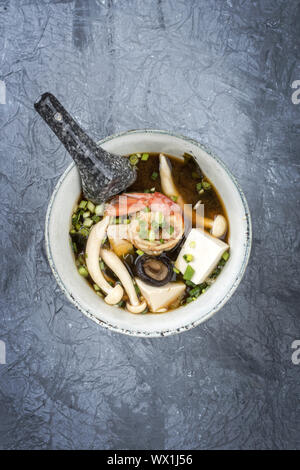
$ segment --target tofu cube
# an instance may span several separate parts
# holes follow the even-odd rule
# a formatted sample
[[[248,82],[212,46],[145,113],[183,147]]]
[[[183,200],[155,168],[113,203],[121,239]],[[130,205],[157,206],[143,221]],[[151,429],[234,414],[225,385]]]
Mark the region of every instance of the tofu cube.
[[[135,278],[136,282],[142,294],[148,305],[151,312],[157,312],[168,307],[172,303],[179,297],[182,296],[185,290],[186,286],[183,282],[170,282],[163,286],[158,287],[147,284],[138,278]]]
[[[228,244],[212,236],[200,229],[194,228],[190,232],[181,250],[175,263],[176,268],[179,269],[182,274],[184,274],[188,265],[192,267],[194,271],[191,281],[196,284],[203,283],[215,268],[224,252],[229,248]],[[192,261],[188,262],[184,259],[184,255],[192,255]]]

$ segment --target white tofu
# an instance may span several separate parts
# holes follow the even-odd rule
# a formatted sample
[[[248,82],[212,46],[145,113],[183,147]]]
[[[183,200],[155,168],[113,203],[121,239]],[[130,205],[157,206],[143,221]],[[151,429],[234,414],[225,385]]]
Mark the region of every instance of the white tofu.
[[[176,268],[180,270],[182,274],[184,274],[188,265],[189,264],[195,271],[191,280],[193,283],[198,284],[204,282],[214,269],[218,263],[223,254],[229,247],[226,243],[212,236],[200,229],[192,229],[189,234],[181,250],[175,263]],[[193,260],[188,263],[185,261],[184,256],[189,254],[193,256]]]
[[[141,292],[149,307],[152,312],[156,312],[163,308],[166,308],[180,296],[184,293],[186,287],[184,283],[180,282],[176,282],[168,283],[166,285],[158,287],[149,285],[145,283],[138,278],[135,278],[137,284]]]

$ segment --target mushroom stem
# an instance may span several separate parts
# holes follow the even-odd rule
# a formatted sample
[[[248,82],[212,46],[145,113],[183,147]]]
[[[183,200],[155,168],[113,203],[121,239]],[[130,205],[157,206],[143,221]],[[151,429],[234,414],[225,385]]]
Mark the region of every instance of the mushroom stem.
[[[124,291],[120,285],[113,287],[107,282],[102,273],[99,264],[99,258],[101,246],[106,233],[107,227],[109,223],[109,216],[105,217],[92,228],[88,238],[86,249],[86,263],[89,273],[93,280],[106,295],[104,299],[106,303],[113,305],[118,303],[122,299]]]
[[[181,208],[184,214],[184,218],[189,220],[192,224],[194,215],[193,216],[193,211],[189,204],[185,204],[185,202],[183,198],[178,191],[173,180],[170,163],[168,158],[162,153],[159,156],[159,168],[161,184],[163,193],[170,198],[175,197],[177,198],[176,201]]]
[[[103,260],[119,279],[121,282],[129,298],[129,302],[127,302],[126,306],[129,311],[133,313],[140,313],[144,311],[148,304],[144,301],[140,302],[137,296],[133,282],[131,277],[128,271],[125,266],[117,255],[112,251],[102,248],[100,253]]]

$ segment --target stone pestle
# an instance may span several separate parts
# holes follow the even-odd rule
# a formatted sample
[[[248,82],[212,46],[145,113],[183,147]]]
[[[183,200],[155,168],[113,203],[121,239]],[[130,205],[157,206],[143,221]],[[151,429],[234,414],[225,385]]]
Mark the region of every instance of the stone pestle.
[[[44,93],[41,97],[34,105],[36,110],[46,122],[62,143],[70,154],[75,162],[80,173],[84,197],[97,204],[104,202],[128,188],[136,180],[136,169],[132,166],[127,158],[107,152],[96,144],[81,128],[64,108],[54,95],[50,93]]]

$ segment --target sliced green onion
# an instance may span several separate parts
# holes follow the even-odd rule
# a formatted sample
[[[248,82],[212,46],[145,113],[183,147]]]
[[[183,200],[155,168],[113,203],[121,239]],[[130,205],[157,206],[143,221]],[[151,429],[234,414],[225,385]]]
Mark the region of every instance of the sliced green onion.
[[[186,280],[186,282],[185,282],[187,286],[191,287],[195,287],[196,286],[192,281]]]
[[[87,201],[83,200],[82,200],[79,205],[79,208],[84,209],[85,209],[87,205]]]
[[[95,291],[100,291],[100,289],[98,285],[97,284],[93,284],[93,287]]]
[[[189,281],[191,280],[195,272],[195,271],[192,267],[191,265],[188,265],[183,276],[183,279]]]
[[[97,215],[93,215],[92,218],[92,220],[96,223],[100,221],[100,217]]]
[[[158,177],[158,173],[157,172],[153,172],[151,176],[152,181],[153,180],[156,180]]]
[[[176,267],[173,267],[173,271],[177,274],[181,273],[180,272]]]
[[[90,211],[86,211],[88,212],[84,212],[82,216],[83,216],[84,219],[89,217],[90,215]]]
[[[93,213],[95,210],[95,205],[90,201],[88,201],[87,204],[87,209],[91,212]]]
[[[202,189],[202,183],[201,182],[196,184],[196,188],[198,192]]]
[[[196,287],[191,290],[190,289],[189,295],[193,297],[195,297],[193,296],[197,297],[199,296],[201,291],[199,286]]]
[[[142,162],[143,161],[147,161],[149,157],[149,153],[143,153],[141,157]]]
[[[192,261],[194,258],[194,256],[190,254],[184,254],[183,256],[184,260],[188,263]]]
[[[175,202],[177,202],[178,198],[178,196],[171,196],[171,199]]]
[[[105,269],[105,265],[103,261],[101,259],[99,262],[100,269],[103,270]]]
[[[170,229],[168,230],[170,235],[172,235],[174,231],[174,227],[172,225],[168,228]]]
[[[225,252],[222,256],[223,260],[226,261],[229,259],[229,252]]]
[[[88,229],[83,227],[83,228],[80,229],[80,234],[85,237],[88,237],[89,233],[89,230]]]
[[[103,215],[104,211],[104,204],[100,204],[96,206],[95,209],[95,214],[99,216]]]
[[[134,165],[136,165],[138,163],[138,159],[139,160],[137,155],[135,154],[131,155],[130,155],[129,159],[131,164]]]
[[[87,270],[84,266],[80,266],[78,269],[79,274],[84,277],[88,277],[89,274]]]
[[[209,182],[203,181],[202,184],[203,189],[206,190],[210,190],[211,188],[211,184]]]
[[[196,246],[196,242],[195,241],[191,241],[189,244],[190,249],[191,248],[195,248]]]
[[[84,226],[87,227],[91,227],[93,224],[93,220],[89,218],[86,218],[83,223]]]
[[[136,253],[140,256],[141,256],[145,253],[143,251],[138,249],[137,251],[136,249]]]

